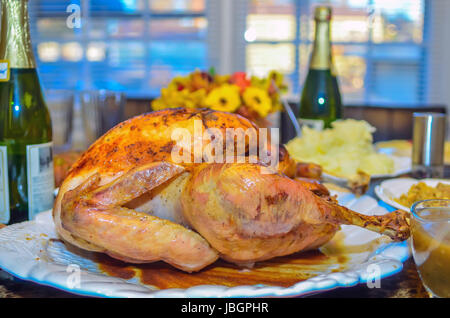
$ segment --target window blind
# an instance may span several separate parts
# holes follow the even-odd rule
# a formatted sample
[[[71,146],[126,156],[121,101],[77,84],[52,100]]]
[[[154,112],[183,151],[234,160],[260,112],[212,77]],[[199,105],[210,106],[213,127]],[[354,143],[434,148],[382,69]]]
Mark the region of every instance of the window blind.
[[[150,97],[159,95],[160,88],[166,85],[173,76],[187,73],[197,68],[204,69],[208,68],[207,45],[206,37],[207,31],[206,0],[81,0],[77,1],[61,0],[32,0],[30,4],[31,32],[40,74],[44,87],[50,89],[105,89],[126,91],[130,97]],[[81,11],[81,28],[69,28],[65,23],[70,14],[66,10],[70,4],[78,5]]]
[[[426,82],[428,37],[427,30],[429,21],[427,11],[429,4],[428,0],[295,0],[250,0],[245,37],[247,44],[247,71],[262,75],[273,69],[282,70],[289,82],[291,95],[298,96],[301,92],[302,84],[307,73],[314,33],[313,9],[319,5],[330,5],[333,9],[333,18],[331,23],[334,62],[337,70],[343,100],[345,104],[404,105],[420,104],[426,100],[428,80]]]
[[[197,68],[206,70],[211,66],[229,65],[227,72],[245,69],[252,74],[265,75],[271,68],[285,72],[292,96],[298,96],[307,72],[314,31],[312,13],[315,6],[322,4],[331,5],[334,10],[332,28],[333,52],[345,104],[417,104],[426,101],[429,83],[426,79],[428,67],[428,19],[429,0],[233,0],[228,16],[213,8],[222,8],[218,0],[32,0],[30,4],[31,28],[39,69],[45,88],[96,89],[126,90],[128,95],[150,97],[159,95],[160,89],[174,76],[187,73]],[[82,28],[69,29],[66,25],[67,14],[66,9],[69,4],[78,4],[82,12]],[[230,52],[222,52],[223,45],[220,41],[224,26],[228,28],[232,43]],[[226,23],[218,23],[225,17],[231,20]],[[223,63],[224,59],[231,59],[230,63]]]

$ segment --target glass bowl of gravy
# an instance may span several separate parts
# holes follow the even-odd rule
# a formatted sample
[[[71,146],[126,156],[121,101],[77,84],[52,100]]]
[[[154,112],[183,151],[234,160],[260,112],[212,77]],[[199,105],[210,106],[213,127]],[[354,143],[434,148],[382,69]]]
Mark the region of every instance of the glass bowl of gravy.
[[[411,222],[411,231],[412,235],[411,244],[414,260],[419,274],[423,284],[431,297],[450,297],[450,200],[445,200],[433,199],[415,202],[411,208],[412,215]]]

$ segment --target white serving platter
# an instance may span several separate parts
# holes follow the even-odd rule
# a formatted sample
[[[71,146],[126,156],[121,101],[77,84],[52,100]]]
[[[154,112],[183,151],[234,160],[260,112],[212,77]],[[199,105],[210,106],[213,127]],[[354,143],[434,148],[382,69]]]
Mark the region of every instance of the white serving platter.
[[[331,269],[336,267],[325,268],[315,276],[305,280],[296,282],[290,286],[278,286],[259,284],[247,284],[243,280],[242,285],[231,287],[207,284],[185,288],[158,289],[157,287],[143,284],[135,278],[127,280],[106,275],[100,269],[94,258],[89,257],[89,253],[80,254],[68,249],[57,237],[50,211],[39,214],[35,220],[9,226],[0,230],[0,268],[19,278],[40,284],[50,286],[80,295],[106,297],[290,297],[322,292],[341,287],[348,287],[386,277],[401,271],[402,263],[410,257],[409,242],[393,243],[388,238],[358,227],[344,225],[332,240],[321,248],[321,252],[331,256],[344,256],[348,259],[345,269],[338,271]],[[380,206],[374,198],[364,195],[359,198],[348,192],[335,192],[340,203],[359,212],[371,215],[388,213],[385,207]],[[78,268],[79,280],[74,280]]]

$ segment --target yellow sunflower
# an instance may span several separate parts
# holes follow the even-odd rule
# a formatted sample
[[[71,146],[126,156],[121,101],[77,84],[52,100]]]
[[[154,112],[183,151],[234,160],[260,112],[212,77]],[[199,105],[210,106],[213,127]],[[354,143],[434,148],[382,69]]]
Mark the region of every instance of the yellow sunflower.
[[[224,84],[222,86],[215,88],[210,92],[206,98],[205,103],[206,106],[214,110],[221,111],[229,112],[233,112],[237,110],[241,104],[241,101],[239,91],[239,87],[235,85]]]
[[[214,77],[214,83],[217,85],[221,85],[229,83],[230,75],[222,75],[216,74]]]
[[[243,97],[245,105],[257,112],[261,117],[266,117],[272,109],[272,102],[267,92],[261,88],[255,87],[249,87],[243,92]]]
[[[184,106],[188,108],[200,108],[204,107],[204,104],[206,96],[206,90],[202,88],[201,89],[191,92],[189,92]]]
[[[187,89],[180,90],[176,90],[168,88],[161,88],[161,96],[153,101],[151,105],[153,110],[160,110],[168,108],[186,107],[187,108],[197,108],[204,107],[204,103],[206,96],[206,89],[201,89],[192,92]]]

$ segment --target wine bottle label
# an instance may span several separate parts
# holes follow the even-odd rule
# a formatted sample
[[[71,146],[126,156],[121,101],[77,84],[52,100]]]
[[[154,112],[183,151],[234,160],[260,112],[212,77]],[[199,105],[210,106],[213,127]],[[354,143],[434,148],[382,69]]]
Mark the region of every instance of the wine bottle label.
[[[323,130],[324,126],[324,121],[319,119],[307,119],[299,118],[298,120],[301,128],[304,126],[308,126],[308,127],[319,131]]]
[[[53,161],[52,150],[52,142],[34,145],[27,145],[27,172],[28,194],[28,207],[29,219],[32,220],[39,213],[51,209],[53,205],[54,181]]]
[[[0,82],[5,82],[9,81],[10,77],[10,70],[9,61],[7,60],[0,60]]]
[[[10,216],[9,195],[8,178],[8,174],[7,151],[7,146],[0,146],[0,223],[9,224]]]

